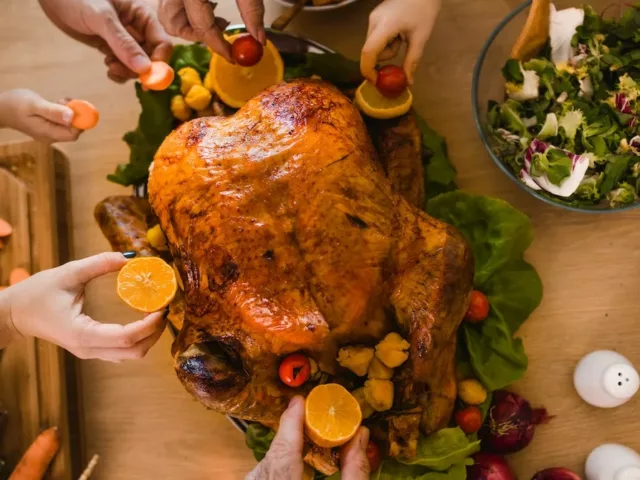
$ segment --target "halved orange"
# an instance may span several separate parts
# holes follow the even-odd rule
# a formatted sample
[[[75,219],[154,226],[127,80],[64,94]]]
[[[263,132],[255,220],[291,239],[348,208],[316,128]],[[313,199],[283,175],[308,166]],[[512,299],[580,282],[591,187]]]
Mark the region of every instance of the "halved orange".
[[[308,395],[305,402],[305,422],[306,432],[310,439],[318,446],[329,448],[340,446],[348,442],[357,432],[362,420],[362,413],[358,402],[354,396],[342,386],[338,384],[325,384],[316,386]]]
[[[166,307],[173,299],[177,290],[177,281],[173,268],[159,257],[140,257],[130,261],[120,270],[117,280],[117,293],[122,300],[134,309],[147,313],[158,311]]]
[[[375,85],[366,80],[357,88],[355,96],[355,102],[362,112],[370,117],[378,119],[388,119],[400,116],[406,113],[412,107],[413,97],[408,87],[397,97],[392,98],[386,97],[379,91]]]
[[[212,54],[208,83],[224,103],[234,108],[240,108],[250,99],[268,87],[282,82],[284,78],[284,64],[279,52],[273,43],[267,40],[263,55],[259,62],[255,66],[245,67],[230,63],[220,55]],[[242,33],[226,38],[231,44],[236,38],[246,35]]]

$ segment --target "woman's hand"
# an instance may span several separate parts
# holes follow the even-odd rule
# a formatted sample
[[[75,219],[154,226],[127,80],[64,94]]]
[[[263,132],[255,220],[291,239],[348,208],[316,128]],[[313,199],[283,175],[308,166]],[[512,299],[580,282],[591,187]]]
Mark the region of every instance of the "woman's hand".
[[[228,24],[226,20],[215,16],[216,3],[212,3],[207,0],[160,0],[159,17],[162,24],[170,35],[177,36],[189,41],[202,42],[206,44],[214,51],[225,58],[229,62],[233,63],[229,42],[224,38],[223,33]],[[263,0],[236,0],[242,18],[249,33],[264,45],[266,39],[266,34],[264,28],[264,7]]]
[[[22,132],[38,140],[45,142],[58,142],[75,141],[82,132],[70,126],[74,115],[70,108],[62,104],[49,102],[33,91],[24,89],[16,89],[0,93],[0,128],[11,128]]]
[[[407,42],[407,48],[403,65],[409,84],[413,84],[415,70],[422,56],[425,45],[431,34],[440,6],[440,0],[385,0],[370,14],[367,39],[361,53],[361,74],[374,84],[377,78],[375,67],[378,61],[388,60],[394,57],[398,51],[402,42]]]
[[[97,49],[105,55],[105,63],[108,68],[108,77],[119,83],[138,76],[149,69],[151,60],[166,61],[170,59],[172,47],[170,39],[160,24],[155,11],[147,1],[141,0],[39,0],[45,13],[57,27],[73,38]]]
[[[245,480],[272,480],[281,479],[302,480],[303,476],[304,464],[302,459],[304,440],[304,398],[297,396],[292,399],[287,409],[281,417],[278,430],[265,457],[247,476]],[[369,480],[369,463],[365,453],[369,437],[369,430],[362,426],[352,440],[341,449],[341,480]]]
[[[0,320],[8,322],[8,329],[13,330],[14,335],[35,336],[59,345],[78,357],[84,359],[95,358],[110,361],[117,361],[142,358],[160,337],[165,327],[164,312],[156,312],[148,315],[143,319],[126,325],[114,324],[103,324],[82,313],[85,287],[92,280],[111,272],[116,272],[126,264],[127,260],[121,253],[109,252],[68,263],[60,267],[38,273],[28,279],[0,292]]]

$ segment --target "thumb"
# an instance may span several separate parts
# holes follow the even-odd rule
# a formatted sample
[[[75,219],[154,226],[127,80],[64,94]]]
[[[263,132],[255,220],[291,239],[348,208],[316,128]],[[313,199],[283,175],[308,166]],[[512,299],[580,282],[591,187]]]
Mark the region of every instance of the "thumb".
[[[96,278],[112,272],[119,271],[128,261],[122,253],[114,252],[103,253],[65,264],[62,268],[62,281],[69,287],[74,287],[85,284]]]
[[[116,57],[126,66],[134,72],[138,74],[145,72],[150,68],[151,62],[149,58],[137,41],[129,34],[117,16],[116,12],[114,11],[105,15],[101,20],[99,34],[105,40]]]
[[[43,99],[39,99],[36,107],[38,115],[53,123],[65,126],[70,126],[74,116],[73,110],[67,106],[63,104],[50,102]]]
[[[302,454],[304,435],[303,431],[304,417],[304,398],[297,396],[291,400],[287,409],[281,416],[278,430],[274,438],[273,443],[277,447],[286,447],[282,450],[294,452],[300,455]]]
[[[369,461],[366,455],[366,449],[369,438],[369,430],[365,427],[361,427],[355,436],[342,448],[341,455],[341,463],[342,469],[340,478],[343,480],[365,480],[369,479],[370,469]]]

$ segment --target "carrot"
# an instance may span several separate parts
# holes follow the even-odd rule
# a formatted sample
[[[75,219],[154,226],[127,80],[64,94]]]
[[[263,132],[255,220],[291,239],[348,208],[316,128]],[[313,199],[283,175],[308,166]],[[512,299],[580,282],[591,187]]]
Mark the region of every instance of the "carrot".
[[[23,268],[15,268],[10,272],[9,280],[10,286],[12,286],[23,281],[27,279],[31,276],[27,270]]]
[[[52,427],[39,434],[35,440],[27,450],[10,476],[8,480],[39,480],[43,477],[56,453],[60,447],[60,437],[57,427]]]
[[[73,110],[74,116],[71,124],[74,127],[81,130],[86,130],[94,128],[97,124],[99,120],[99,113],[96,107],[90,103],[84,100],[72,99],[66,105]]]
[[[172,67],[166,63],[161,61],[152,61],[150,69],[146,72],[139,75],[139,79],[142,85],[148,89],[151,90],[161,91],[166,89],[170,86],[174,79],[174,71]]]
[[[11,235],[13,230],[12,226],[5,220],[1,218],[0,219],[0,237],[6,237]]]

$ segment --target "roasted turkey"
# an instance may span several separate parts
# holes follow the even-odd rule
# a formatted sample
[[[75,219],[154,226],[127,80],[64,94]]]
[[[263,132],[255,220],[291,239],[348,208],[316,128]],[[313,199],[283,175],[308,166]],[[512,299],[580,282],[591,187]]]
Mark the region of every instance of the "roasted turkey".
[[[155,155],[148,182],[148,196],[152,214],[140,199],[111,197],[96,208],[96,217],[115,249],[133,248],[146,255],[151,248],[145,241],[145,229],[158,221],[165,234],[184,292],[172,303],[170,317],[180,331],[172,347],[177,375],[188,391],[210,409],[274,427],[292,396],[305,393],[315,385],[313,381],[300,388],[289,388],[279,381],[278,366],[284,355],[299,351],[315,359],[326,379],[349,385],[358,379],[336,363],[337,350],[344,345],[374,345],[390,331],[399,331],[410,343],[410,359],[394,373],[395,400],[384,422],[393,455],[413,455],[419,427],[427,434],[448,425],[456,395],[454,364],[457,329],[467,307],[473,276],[473,261],[468,245],[454,228],[425,214],[420,207],[425,200],[420,137],[413,115],[366,126],[359,112],[339,90],[320,81],[295,81],[270,88],[253,99],[232,116],[199,118],[184,124],[168,136]]]

